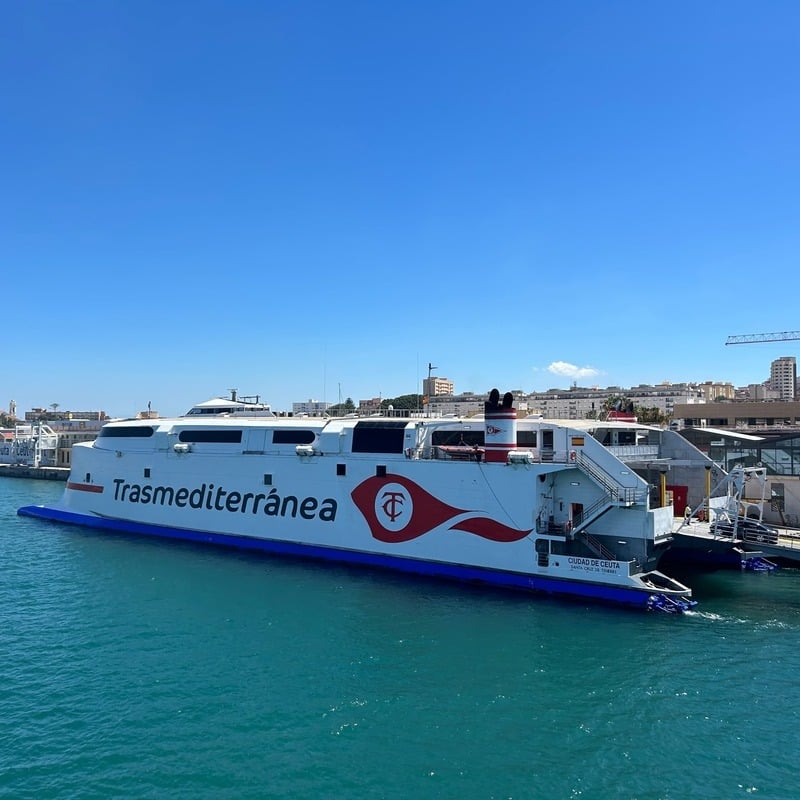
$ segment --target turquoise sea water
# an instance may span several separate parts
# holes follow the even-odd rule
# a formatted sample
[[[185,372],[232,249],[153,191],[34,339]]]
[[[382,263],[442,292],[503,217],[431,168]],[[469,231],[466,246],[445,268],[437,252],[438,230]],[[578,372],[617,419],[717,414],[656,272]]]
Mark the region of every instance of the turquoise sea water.
[[[370,571],[96,532],[15,516],[18,505],[56,500],[64,485],[0,477],[0,798],[563,798],[663,800],[800,797],[800,570],[783,570],[772,575],[723,572],[688,577],[700,606],[683,618],[537,598]]]

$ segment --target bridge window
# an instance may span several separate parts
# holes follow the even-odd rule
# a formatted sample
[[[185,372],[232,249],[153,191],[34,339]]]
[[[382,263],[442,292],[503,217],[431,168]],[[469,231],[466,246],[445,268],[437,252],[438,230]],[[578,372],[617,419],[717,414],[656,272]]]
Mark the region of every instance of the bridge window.
[[[431,440],[433,446],[459,446],[480,447],[484,445],[485,433],[483,429],[478,430],[435,430],[432,435]]]
[[[98,438],[145,438],[153,436],[154,428],[150,426],[121,426],[117,427],[105,426],[99,432]]]
[[[274,430],[272,440],[273,444],[311,444],[315,439],[315,433],[309,430],[295,429],[287,430]]]
[[[179,433],[179,440],[182,442],[199,443],[241,443],[242,437],[242,431],[231,429],[203,429],[199,430],[184,430]]]
[[[407,421],[390,421],[382,420],[378,422],[363,421],[356,424],[353,430],[353,436],[352,453],[394,453],[401,454],[403,450],[405,429],[407,425]]]

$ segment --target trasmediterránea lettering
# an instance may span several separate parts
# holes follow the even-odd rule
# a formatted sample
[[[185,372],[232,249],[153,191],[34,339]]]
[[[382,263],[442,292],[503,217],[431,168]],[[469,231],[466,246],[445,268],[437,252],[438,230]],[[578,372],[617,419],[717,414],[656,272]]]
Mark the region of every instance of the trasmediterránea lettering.
[[[268,516],[295,517],[325,521],[334,521],[337,513],[337,501],[331,498],[320,500],[314,497],[299,498],[293,495],[280,496],[277,489],[273,487],[268,494],[261,493],[230,491],[222,487],[204,483],[195,488],[163,486],[139,485],[118,478],[114,480],[114,501],[122,502],[220,511],[257,514],[262,513]]]

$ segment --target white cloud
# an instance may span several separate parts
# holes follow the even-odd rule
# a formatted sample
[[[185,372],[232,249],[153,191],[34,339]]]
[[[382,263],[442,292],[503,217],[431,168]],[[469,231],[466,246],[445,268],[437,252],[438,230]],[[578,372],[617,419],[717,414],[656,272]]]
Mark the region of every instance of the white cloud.
[[[581,367],[562,361],[551,362],[547,369],[550,373],[575,379],[581,378],[594,377],[600,374],[600,370],[590,367]]]

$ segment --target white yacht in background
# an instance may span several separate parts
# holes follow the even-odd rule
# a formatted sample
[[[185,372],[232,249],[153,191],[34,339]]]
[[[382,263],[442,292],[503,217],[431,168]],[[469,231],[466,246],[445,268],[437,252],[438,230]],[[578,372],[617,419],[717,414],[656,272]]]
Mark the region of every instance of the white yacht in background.
[[[195,405],[187,412],[186,416],[203,416],[208,415],[213,416],[222,415],[272,417],[276,416],[272,411],[270,405],[260,402],[260,396],[248,396],[238,397],[237,390],[231,389],[231,398],[213,398]]]

